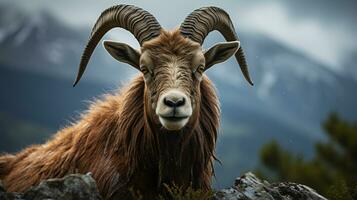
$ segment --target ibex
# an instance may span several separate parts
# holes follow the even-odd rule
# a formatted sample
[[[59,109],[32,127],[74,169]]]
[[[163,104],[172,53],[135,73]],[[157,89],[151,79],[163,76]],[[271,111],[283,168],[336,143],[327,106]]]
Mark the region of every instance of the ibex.
[[[195,189],[210,190],[216,141],[219,126],[220,114],[219,102],[213,85],[204,73],[215,64],[222,62],[235,55],[245,79],[252,85],[243,51],[229,15],[222,9],[215,7],[203,7],[192,12],[184,21],[178,29],[171,31],[164,30],[150,13],[140,8],[129,5],[116,5],[104,11],[95,24],[88,43],[82,56],[75,84],[79,81],[95,48],[105,33],[116,27],[125,29],[132,33],[141,45],[140,50],[134,49],[127,44],[104,40],[104,47],[115,59],[128,64],[142,72],[116,95],[108,95],[92,104],[87,112],[83,113],[79,121],[61,130],[45,144],[32,146],[14,155],[3,155],[0,159],[0,177],[9,191],[23,191],[45,179],[64,176],[76,172],[82,173],[91,172],[104,199],[132,199],[130,190],[137,191],[146,199],[152,199],[163,193],[165,184],[170,185],[174,184],[183,188],[191,187]],[[219,43],[205,52],[201,46],[206,36],[213,30],[218,30],[228,42]]]

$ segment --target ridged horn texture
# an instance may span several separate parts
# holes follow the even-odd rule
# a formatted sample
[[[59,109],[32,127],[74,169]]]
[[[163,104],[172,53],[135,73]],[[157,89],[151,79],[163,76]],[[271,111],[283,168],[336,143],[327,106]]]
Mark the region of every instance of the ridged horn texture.
[[[148,12],[142,9],[135,6],[129,5],[116,5],[105,10],[100,16],[94,26],[92,30],[90,38],[82,55],[79,67],[77,76],[73,86],[74,86],[78,83],[84,72],[91,56],[95,48],[103,36],[110,30],[117,27],[123,28],[132,33],[141,45],[146,41],[151,39],[160,35],[161,27],[155,17]]]
[[[194,11],[189,15],[186,18],[180,27],[180,31],[182,35],[198,43],[202,44],[207,35],[212,31],[216,30],[220,32],[224,37],[228,41],[234,41],[239,40],[232,22],[229,16],[223,9],[216,7],[203,7]],[[235,55],[236,59],[240,66],[242,72],[246,80],[252,85],[254,84],[251,79],[249,74],[248,67],[245,57],[244,52],[241,46]]]

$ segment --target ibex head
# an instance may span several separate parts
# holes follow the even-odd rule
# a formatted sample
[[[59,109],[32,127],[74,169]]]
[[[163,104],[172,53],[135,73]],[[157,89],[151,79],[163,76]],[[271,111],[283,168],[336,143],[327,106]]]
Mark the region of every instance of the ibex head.
[[[171,32],[163,30],[155,18],[148,12],[138,7],[127,5],[119,5],[110,8],[104,11],[97,21],[92,31],[91,36],[82,57],[77,77],[74,85],[76,85],[84,72],[91,55],[98,43],[106,32],[113,28],[118,27],[124,28],[132,33],[140,43],[141,49],[137,50],[124,43],[120,43],[111,41],[104,41],[104,46],[109,53],[117,60],[128,64],[141,71],[145,81],[145,109],[150,116],[148,116],[156,125],[161,126],[170,131],[176,131],[180,130],[188,124],[195,122],[195,116],[198,116],[201,98],[200,87],[201,80],[206,79],[204,72],[215,64],[225,61],[231,56],[235,55],[245,79],[252,85],[243,51],[228,14],[222,9],[215,7],[206,7],[195,10],[189,15],[181,25],[179,29]],[[213,30],[218,30],[225,38],[229,42],[219,43],[208,50],[204,51],[201,46],[206,36]]]

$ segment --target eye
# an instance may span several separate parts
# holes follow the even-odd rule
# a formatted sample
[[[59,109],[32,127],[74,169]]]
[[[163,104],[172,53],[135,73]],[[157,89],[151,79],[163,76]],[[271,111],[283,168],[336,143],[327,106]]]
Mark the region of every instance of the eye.
[[[148,80],[152,78],[153,76],[153,72],[150,70],[149,69],[147,66],[143,65],[141,67],[140,65],[140,70],[143,74],[145,78],[146,79]]]
[[[140,66],[140,71],[145,75],[149,73],[150,72],[146,66],[145,65],[141,65],[143,66]]]
[[[203,74],[202,73],[204,72],[205,66],[201,64],[200,64],[195,71],[196,72]]]

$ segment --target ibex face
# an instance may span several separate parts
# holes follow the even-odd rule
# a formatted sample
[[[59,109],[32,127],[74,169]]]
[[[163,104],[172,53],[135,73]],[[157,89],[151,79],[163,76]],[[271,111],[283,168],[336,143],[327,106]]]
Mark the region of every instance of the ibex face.
[[[202,76],[204,64],[204,57],[200,49],[200,45],[194,43],[184,38],[178,33],[174,34],[163,32],[159,37],[150,42],[144,43],[140,60],[140,69],[145,77],[145,81],[149,98],[149,104],[155,116],[153,116],[156,122],[159,121],[162,126],[169,130],[179,130],[185,126],[189,120],[196,107],[197,99],[195,99],[199,89],[199,83]]]
[[[162,31],[160,36],[143,44],[140,60],[140,69],[144,75],[148,94],[150,97],[150,104],[152,109],[156,115],[155,118],[158,119],[162,126],[169,130],[179,130],[185,126],[188,122],[193,113],[196,113],[199,107],[200,99],[200,84],[206,64],[205,55],[201,48],[201,45],[183,37],[179,31],[170,32]],[[224,60],[235,53],[239,46],[237,42],[220,45],[223,47],[232,47],[225,49],[226,57],[219,60]],[[222,56],[217,54],[216,56]]]
[[[111,29],[116,27],[120,27],[128,30],[137,38],[141,46],[140,51],[134,49],[127,44],[110,41],[105,41],[104,46],[109,53],[117,60],[129,64],[142,72],[146,85],[145,96],[146,101],[144,105],[152,121],[170,131],[178,131],[184,127],[197,116],[200,105],[200,98],[202,94],[200,92],[200,84],[204,71],[208,69],[215,64],[222,62],[229,58],[230,56],[235,55],[243,73],[248,82],[252,84],[249,75],[243,51],[228,14],[221,9],[214,7],[207,7],[196,10],[188,16],[182,24],[180,28],[172,32],[163,30],[154,17],[148,12],[134,6],[122,5],[118,5],[104,11],[98,20],[93,29],[91,37],[83,54],[79,70],[75,84],[78,82],[85,69],[91,55],[95,47],[105,33]],[[229,42],[219,43],[214,46],[207,51],[203,51],[201,46],[206,36],[213,30],[219,30]]]
[[[144,77],[146,85],[146,94],[150,112],[156,114],[152,118],[158,123],[168,130],[172,131],[176,131],[181,129],[190,121],[190,117],[197,112],[200,102],[200,84],[204,71],[214,64],[224,61],[234,54],[239,49],[239,42],[237,41],[222,43],[218,44],[207,51],[203,52],[200,44],[182,36],[179,30],[169,32],[163,30],[159,36],[154,39],[143,43],[142,47],[140,52],[125,44],[108,41],[104,41],[104,46],[112,56],[120,61],[128,63],[136,63],[134,67],[140,70]],[[120,57],[120,55],[129,55],[131,56]],[[136,58],[138,61],[131,60]]]

